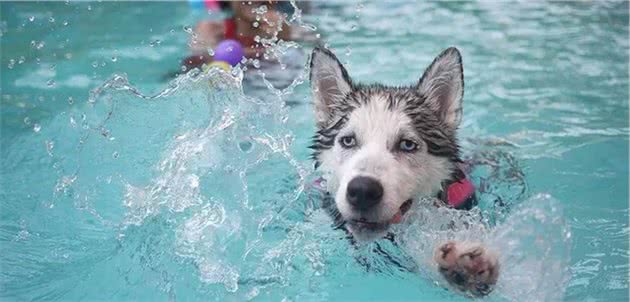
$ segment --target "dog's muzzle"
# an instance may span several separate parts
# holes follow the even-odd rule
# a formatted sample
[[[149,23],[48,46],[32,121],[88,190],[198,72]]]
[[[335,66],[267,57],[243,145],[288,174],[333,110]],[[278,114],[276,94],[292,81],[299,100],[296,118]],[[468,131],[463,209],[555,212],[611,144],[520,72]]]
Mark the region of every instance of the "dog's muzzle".
[[[360,213],[367,213],[371,211],[382,202],[384,191],[382,184],[375,178],[364,176],[357,176],[348,183],[346,191],[346,199],[349,205],[356,211]],[[402,222],[402,217],[410,208],[412,203],[412,199],[408,199],[401,205],[399,210],[393,217],[380,221],[370,221],[363,217],[356,219],[352,219],[347,222],[361,229],[373,231],[379,231],[387,229],[392,224],[396,224]]]
[[[356,210],[364,212],[364,211],[368,211],[380,203],[382,199],[384,191],[383,187],[379,181],[371,177],[359,176],[351,180],[347,185],[346,198],[347,202]]]

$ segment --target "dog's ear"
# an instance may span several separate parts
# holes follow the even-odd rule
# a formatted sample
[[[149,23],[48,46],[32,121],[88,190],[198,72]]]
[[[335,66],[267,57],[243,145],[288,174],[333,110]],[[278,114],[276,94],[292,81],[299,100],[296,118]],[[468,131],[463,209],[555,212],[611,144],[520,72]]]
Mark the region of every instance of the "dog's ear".
[[[456,129],[460,124],[462,117],[462,104],[464,88],[462,59],[459,52],[456,48],[452,47],[442,51],[425,71],[417,86],[419,93],[425,97],[425,103],[433,110],[438,113],[441,119],[452,129]]]
[[[311,86],[314,98],[315,113],[318,126],[324,127],[331,118],[332,109],[337,105],[341,103],[343,99],[352,89],[352,82],[346,70],[333,53],[329,50],[324,48],[317,47],[312,51],[310,66],[310,76]]]

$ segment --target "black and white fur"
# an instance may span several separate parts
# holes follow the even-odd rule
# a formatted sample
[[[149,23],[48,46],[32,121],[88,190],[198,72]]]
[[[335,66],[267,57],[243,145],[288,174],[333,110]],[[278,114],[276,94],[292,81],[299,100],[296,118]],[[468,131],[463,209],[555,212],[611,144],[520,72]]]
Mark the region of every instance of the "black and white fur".
[[[464,88],[462,58],[457,48],[448,48],[435,58],[416,84],[409,86],[391,87],[378,84],[364,85],[353,82],[343,66],[332,52],[323,48],[315,48],[312,54],[310,68],[310,77],[313,94],[317,130],[312,147],[314,160],[327,182],[327,189],[334,199],[334,203],[347,229],[357,241],[366,241],[381,238],[386,234],[391,224],[401,220],[415,198],[426,196],[437,196],[443,182],[457,180],[460,158],[456,132],[462,118],[462,104]]]

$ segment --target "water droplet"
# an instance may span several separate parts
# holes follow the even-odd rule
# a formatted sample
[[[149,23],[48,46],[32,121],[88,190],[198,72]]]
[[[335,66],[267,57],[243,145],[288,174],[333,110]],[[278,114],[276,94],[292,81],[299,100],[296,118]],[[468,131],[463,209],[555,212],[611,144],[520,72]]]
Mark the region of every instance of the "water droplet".
[[[28,20],[31,22],[33,22],[35,20],[35,16],[29,16]]]
[[[54,87],[56,83],[53,79],[51,79],[47,81],[47,86],[50,87]]]
[[[41,125],[37,123],[36,122],[33,126],[33,131],[37,133],[40,132],[41,128]]]
[[[39,50],[40,49],[44,47],[45,45],[46,44],[42,41],[38,41],[32,40],[31,43],[31,47]]]
[[[53,154],[52,152],[54,148],[54,141],[50,141],[46,140],[45,143],[47,152],[52,158]]]

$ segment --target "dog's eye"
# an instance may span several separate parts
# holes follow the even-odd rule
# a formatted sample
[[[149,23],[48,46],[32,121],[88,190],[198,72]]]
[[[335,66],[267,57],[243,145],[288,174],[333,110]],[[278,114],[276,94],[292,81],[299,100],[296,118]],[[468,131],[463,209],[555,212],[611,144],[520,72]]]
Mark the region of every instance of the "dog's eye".
[[[402,151],[407,152],[411,152],[415,151],[418,147],[418,144],[410,140],[404,139],[402,139],[399,144],[399,149]]]
[[[355,145],[356,147],[356,140],[354,136],[344,136],[339,140],[342,147],[347,148],[353,148]]]

